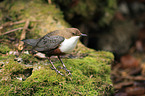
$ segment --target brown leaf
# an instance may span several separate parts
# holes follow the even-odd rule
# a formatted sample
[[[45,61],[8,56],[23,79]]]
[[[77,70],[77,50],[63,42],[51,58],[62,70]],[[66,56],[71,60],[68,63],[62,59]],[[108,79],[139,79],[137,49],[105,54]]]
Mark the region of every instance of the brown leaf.
[[[120,61],[122,65],[121,64],[122,68],[126,69],[124,68],[135,68],[139,66],[139,61],[135,58],[132,56],[128,54],[129,55],[125,55],[121,57]]]
[[[144,94],[145,92],[145,88],[143,87],[129,87],[127,88],[126,89],[126,93],[130,96],[139,96]]]
[[[114,88],[117,89],[121,89],[123,87],[133,85],[133,81],[129,81],[131,82],[122,82],[114,85]]]

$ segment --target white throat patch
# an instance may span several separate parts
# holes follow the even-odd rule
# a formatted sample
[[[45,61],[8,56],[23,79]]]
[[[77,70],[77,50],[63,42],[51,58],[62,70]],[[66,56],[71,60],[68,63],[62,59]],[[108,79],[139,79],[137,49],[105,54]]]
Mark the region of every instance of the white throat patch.
[[[76,45],[78,40],[79,40],[80,36],[74,36],[68,39],[66,39],[60,44],[60,48],[59,48],[61,52],[67,53],[71,53],[70,52],[74,50],[72,49],[74,49]]]

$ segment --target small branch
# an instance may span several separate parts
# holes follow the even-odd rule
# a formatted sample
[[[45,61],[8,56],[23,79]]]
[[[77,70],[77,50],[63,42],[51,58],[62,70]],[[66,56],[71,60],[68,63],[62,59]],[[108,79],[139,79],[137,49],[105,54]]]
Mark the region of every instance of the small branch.
[[[24,27],[19,27],[21,28],[14,29],[6,32],[2,34],[0,34],[0,36],[3,35],[4,35],[14,32],[18,30],[22,30],[23,28]]]
[[[29,22],[31,21],[27,20],[26,21],[26,22],[23,28],[23,30],[21,34],[20,41],[19,40],[18,50],[22,50],[23,48],[24,41],[23,43],[21,40],[25,39],[26,33],[27,28],[28,30]]]
[[[7,22],[3,24],[0,26],[0,30],[4,28],[5,27],[11,26],[16,24],[20,24],[26,22],[25,20],[20,20],[22,21],[12,22]]]
[[[11,25],[17,24],[20,24],[26,22],[26,20],[22,20],[20,21],[15,22]]]

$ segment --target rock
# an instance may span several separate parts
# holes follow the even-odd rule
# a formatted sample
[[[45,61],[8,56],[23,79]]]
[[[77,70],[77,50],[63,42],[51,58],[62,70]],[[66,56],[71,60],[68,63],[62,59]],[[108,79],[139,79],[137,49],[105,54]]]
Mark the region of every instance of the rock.
[[[36,57],[41,58],[46,58],[45,54],[39,52],[35,54]]]

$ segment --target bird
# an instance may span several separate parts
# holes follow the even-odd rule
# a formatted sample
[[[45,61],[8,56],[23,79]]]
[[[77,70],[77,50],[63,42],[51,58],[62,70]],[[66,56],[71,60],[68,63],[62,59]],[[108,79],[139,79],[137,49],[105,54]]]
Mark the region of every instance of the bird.
[[[62,63],[63,67],[60,68],[64,69],[67,73],[68,71],[68,75],[72,75],[71,74],[70,70],[68,70],[63,62],[60,57],[62,55],[68,54],[73,51],[73,50],[76,46],[78,41],[81,36],[87,36],[87,35],[80,32],[79,29],[75,28],[64,28],[66,29],[56,30],[51,32],[46,34],[46,35],[40,38],[36,39],[27,39],[21,40],[26,44],[32,46],[32,49],[30,50],[34,50],[38,52],[44,53],[47,58],[51,64],[52,65],[52,69],[54,69],[55,70],[57,74],[64,75],[63,73],[62,73],[58,70],[57,69],[54,65],[50,58],[52,56],[57,56],[61,63]]]

